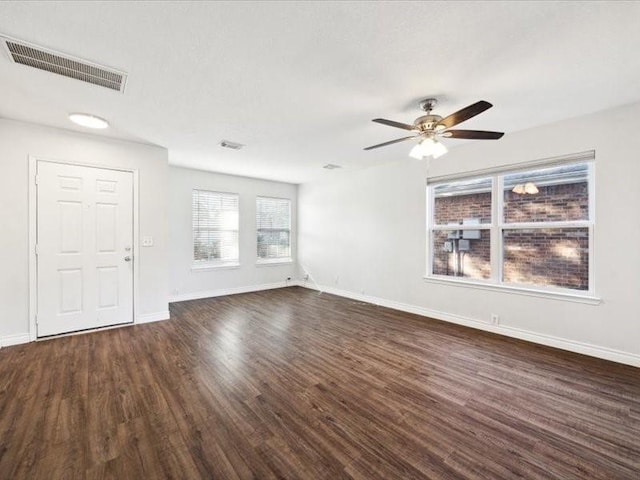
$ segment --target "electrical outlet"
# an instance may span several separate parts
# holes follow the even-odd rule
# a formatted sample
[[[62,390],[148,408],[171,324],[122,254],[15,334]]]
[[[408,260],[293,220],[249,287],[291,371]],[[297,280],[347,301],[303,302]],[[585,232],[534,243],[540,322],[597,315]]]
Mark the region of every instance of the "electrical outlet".
[[[150,247],[154,245],[154,241],[152,236],[146,236],[142,237],[142,246],[145,247]]]
[[[498,314],[492,313],[491,316],[491,323],[495,325],[498,325],[500,319]]]

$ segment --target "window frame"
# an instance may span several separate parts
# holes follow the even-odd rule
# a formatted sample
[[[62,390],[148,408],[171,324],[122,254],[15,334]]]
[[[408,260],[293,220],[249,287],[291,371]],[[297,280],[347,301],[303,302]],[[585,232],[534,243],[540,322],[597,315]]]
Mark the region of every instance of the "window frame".
[[[484,174],[475,176],[459,178],[450,181],[444,180],[436,182],[427,185],[427,271],[426,278],[432,278],[459,281],[464,278],[464,281],[475,282],[482,284],[493,284],[495,272],[494,263],[494,241],[492,228],[496,218],[495,203],[495,180],[493,175]],[[431,248],[434,240],[433,235],[433,231],[450,231],[455,230],[461,231],[466,230],[478,231],[476,230],[486,230],[490,231],[490,258],[491,274],[489,278],[485,279],[470,279],[466,277],[459,277],[433,274],[435,248]],[[488,177],[491,181],[491,223],[467,224],[435,224],[435,187],[441,184],[462,181],[483,179]]]
[[[217,191],[203,188],[192,188],[191,203],[192,214],[191,217],[191,231],[192,235],[191,248],[191,270],[197,270],[220,269],[230,269],[239,268],[241,264],[240,261],[241,256],[240,247],[240,196],[238,193]],[[237,234],[237,247],[238,255],[236,259],[225,260],[223,259],[216,259],[205,261],[197,261],[194,257],[196,234],[193,223],[195,213],[193,207],[193,199],[195,192],[203,192],[220,195],[232,196],[236,197],[238,206],[237,211],[238,217]],[[222,231],[231,231],[229,230],[219,230]]]
[[[293,229],[292,214],[292,200],[289,198],[268,196],[262,195],[257,195],[255,200],[256,212],[255,218],[256,224],[256,231],[255,235],[256,243],[255,251],[256,257],[256,265],[259,266],[287,264],[293,263],[293,248],[292,233]],[[258,237],[260,229],[258,223],[258,203],[260,199],[286,201],[288,206],[288,222],[289,244],[289,255],[279,257],[263,258],[258,255],[258,252],[260,244]]]
[[[599,303],[600,299],[595,296],[595,268],[594,261],[595,231],[595,152],[587,152],[569,158],[530,162],[493,169],[471,172],[467,175],[456,175],[439,177],[427,181],[426,196],[426,235],[427,261],[425,279],[433,282],[468,286],[497,291],[507,291],[537,296],[561,298],[589,303]],[[558,229],[563,228],[588,229],[588,289],[584,290],[504,281],[504,247],[503,232],[509,230]],[[504,218],[504,177],[510,174],[546,168],[582,164],[587,164],[588,198],[588,220],[550,221],[507,223]],[[452,230],[490,230],[490,256],[491,276],[485,279],[450,276],[433,273],[435,249],[433,245],[434,232]],[[446,225],[436,225],[435,220],[435,187],[445,183],[475,180],[483,178],[491,178],[491,222],[469,225],[450,224]]]

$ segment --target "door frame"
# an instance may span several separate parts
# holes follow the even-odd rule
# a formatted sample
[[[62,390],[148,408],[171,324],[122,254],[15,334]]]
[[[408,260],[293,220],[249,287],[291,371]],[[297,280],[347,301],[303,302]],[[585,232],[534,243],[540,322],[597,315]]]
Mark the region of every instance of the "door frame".
[[[44,162],[104,169],[133,173],[133,281],[133,324],[138,323],[139,278],[140,270],[138,260],[140,252],[139,237],[139,169],[132,169],[80,162],[48,158],[37,156],[29,155],[28,191],[29,199],[29,331],[30,342],[38,340],[36,320],[37,308],[37,258],[36,254],[37,226],[37,197],[36,178],[38,162]],[[101,328],[99,330],[131,325],[130,322],[122,325]]]

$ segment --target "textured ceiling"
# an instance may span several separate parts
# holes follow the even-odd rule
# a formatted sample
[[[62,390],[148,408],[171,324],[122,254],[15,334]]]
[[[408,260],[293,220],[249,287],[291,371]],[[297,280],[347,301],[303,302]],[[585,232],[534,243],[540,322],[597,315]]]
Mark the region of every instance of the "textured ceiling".
[[[273,2],[259,1],[226,3],[146,2],[1,2],[0,7],[0,33],[129,72],[125,95],[12,63],[4,56],[0,57],[0,116],[77,130],[66,118],[70,111],[84,111],[107,118],[113,125],[104,135],[151,143],[167,147],[171,164],[214,171],[299,183],[336,174],[320,167],[330,162],[352,170],[407,157],[409,142],[365,153],[361,148],[405,135],[403,131],[372,123],[371,118],[382,117],[410,123],[419,115],[418,100],[432,95],[441,100],[434,113],[445,115],[483,98],[495,107],[464,124],[464,128],[514,131],[640,100],[640,3],[632,2]],[[241,152],[223,149],[217,145],[223,138],[248,145]],[[452,148],[461,141],[444,140]]]

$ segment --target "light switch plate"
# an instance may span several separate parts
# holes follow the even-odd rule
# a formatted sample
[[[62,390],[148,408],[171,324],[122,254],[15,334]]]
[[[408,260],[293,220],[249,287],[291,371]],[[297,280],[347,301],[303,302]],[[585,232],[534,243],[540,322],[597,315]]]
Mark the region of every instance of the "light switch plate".
[[[145,247],[149,247],[153,246],[153,237],[149,236],[146,236],[142,238],[142,246]]]

